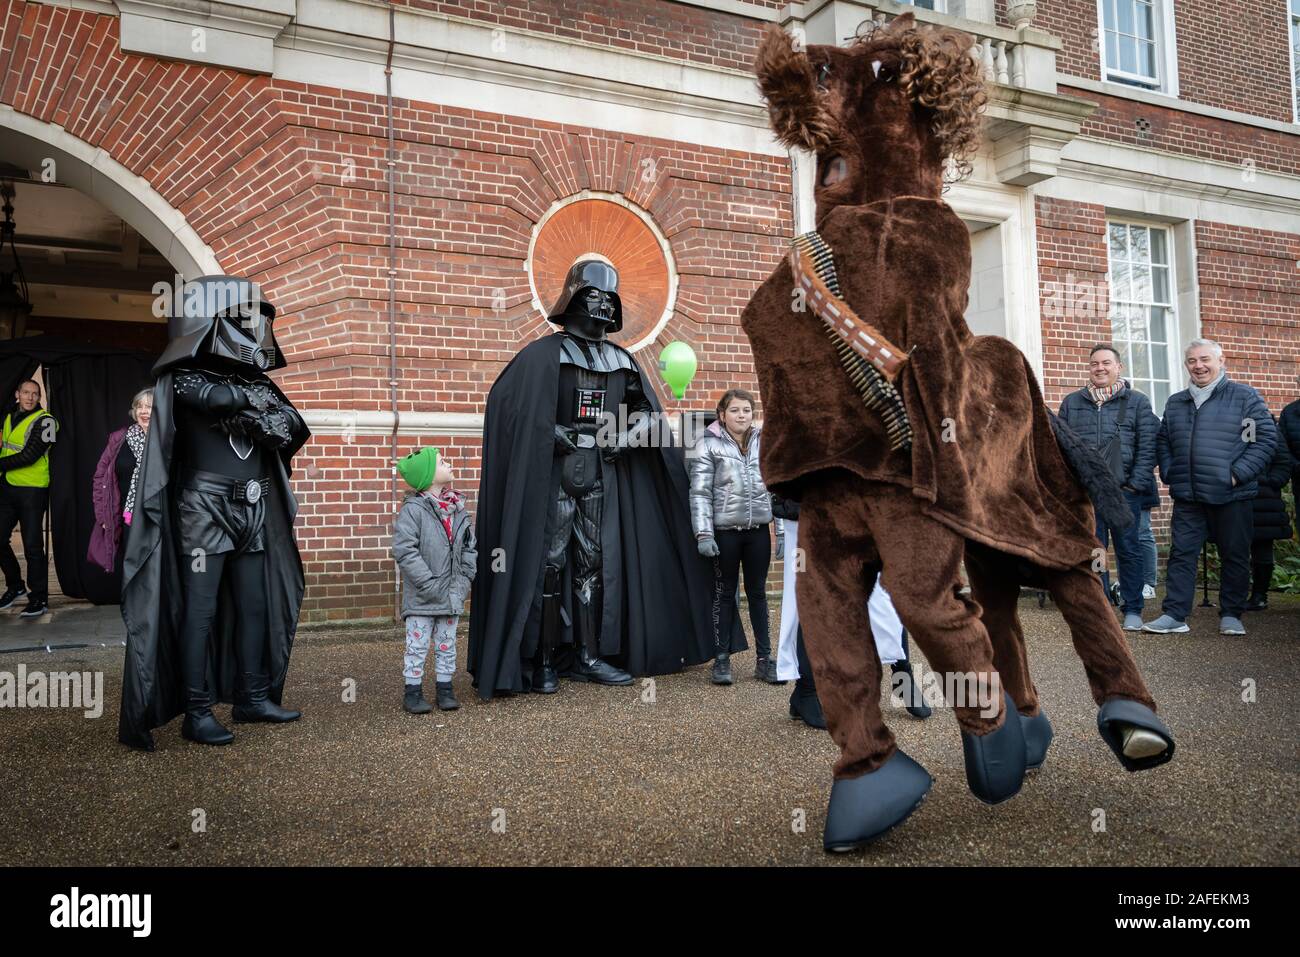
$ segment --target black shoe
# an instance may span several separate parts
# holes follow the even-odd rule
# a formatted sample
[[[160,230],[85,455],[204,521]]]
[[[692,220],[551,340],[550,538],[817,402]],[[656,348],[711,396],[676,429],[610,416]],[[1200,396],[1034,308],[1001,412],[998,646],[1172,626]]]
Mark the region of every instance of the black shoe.
[[[925,769],[899,749],[880,768],[856,778],[834,780],[831,792],[824,832],[824,849],[829,852],[841,852],[855,850],[877,839],[906,819],[922,802],[932,786],[932,778]]]
[[[569,680],[615,686],[624,686],[632,684],[634,679],[631,675],[597,657],[590,655],[584,647],[576,654],[573,666],[565,675]]]
[[[403,709],[408,713],[418,715],[429,714],[433,709],[431,704],[423,697],[421,684],[417,682],[413,684],[408,683],[404,686]]]
[[[534,666],[531,685],[531,690],[536,693],[551,694],[558,692],[559,688],[557,671],[551,662],[549,655],[546,655]]]
[[[1053,728],[1045,713],[1040,709],[1039,715],[1032,717],[1020,715],[1026,746],[1026,770],[1037,770],[1043,765],[1049,746],[1054,735]]]
[[[756,658],[754,677],[769,684],[785,684],[777,676],[777,666],[775,661],[767,657]]]
[[[448,711],[457,710],[460,705],[454,694],[451,680],[446,682],[436,682],[436,700],[438,709],[442,711]]]
[[[20,613],[20,617],[27,618],[33,618],[42,616],[49,611],[49,607],[45,599],[40,597],[32,596],[29,601],[25,609]]]
[[[1245,611],[1260,611],[1267,610],[1268,606],[1268,599],[1266,594],[1255,594],[1250,597],[1245,606]]]
[[[904,660],[891,664],[891,672],[893,677],[892,684],[895,690],[899,691],[907,711],[912,717],[923,720],[932,716],[932,709],[926,703],[922,692],[915,682],[911,666],[909,661]]]
[[[241,687],[236,690],[235,704],[232,710],[232,719],[238,723],[284,723],[294,721],[301,717],[301,712],[285,709],[269,699],[269,677],[264,674],[244,674],[240,675]]]
[[[211,700],[207,692],[197,692],[190,690],[187,695],[187,708],[182,727],[182,737],[196,743],[217,746],[227,745],[234,741],[234,735],[217,720],[211,710]]]
[[[21,585],[7,589],[0,597],[0,609],[6,609],[15,604],[18,599],[27,593],[24,586]]]
[[[1027,761],[1026,745],[1023,726],[1015,706],[1009,695],[1004,692],[1005,719],[1001,727],[982,736],[965,731],[961,732],[968,785],[973,794],[986,804],[998,804],[1016,795],[1022,787]]]
[[[802,721],[809,726],[816,729],[826,729],[827,725],[819,699],[815,691],[806,692],[796,687],[789,701],[789,711],[791,718]]]
[[[716,685],[733,685],[733,678],[729,654],[724,652],[718,654],[714,660],[711,672],[711,682]]]

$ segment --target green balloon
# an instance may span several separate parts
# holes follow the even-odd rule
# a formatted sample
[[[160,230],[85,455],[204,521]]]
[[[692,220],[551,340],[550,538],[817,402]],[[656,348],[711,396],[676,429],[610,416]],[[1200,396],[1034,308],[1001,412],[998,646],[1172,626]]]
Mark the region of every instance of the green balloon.
[[[694,350],[684,341],[673,341],[666,345],[660,354],[658,364],[662,377],[671,388],[677,399],[682,399],[687,388],[694,377],[697,367],[697,362]]]

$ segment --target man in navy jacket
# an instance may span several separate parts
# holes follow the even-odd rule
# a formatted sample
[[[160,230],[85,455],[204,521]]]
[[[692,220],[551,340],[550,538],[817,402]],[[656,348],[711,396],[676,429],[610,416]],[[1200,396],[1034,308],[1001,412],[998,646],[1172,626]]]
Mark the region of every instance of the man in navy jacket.
[[[1142,631],[1143,589],[1143,559],[1139,540],[1143,499],[1155,489],[1153,470],[1156,462],[1156,439],[1161,421],[1154,415],[1149,398],[1120,377],[1123,365],[1116,348],[1109,344],[1096,344],[1090,352],[1088,383],[1082,388],[1067,395],[1060,406],[1059,416],[1086,441],[1109,458],[1133,515],[1133,523],[1124,530],[1109,527],[1098,510],[1096,516],[1097,537],[1103,548],[1113,540],[1124,613],[1124,630]],[[1102,578],[1109,594],[1109,578],[1107,572]]]
[[[1157,439],[1157,454],[1162,480],[1169,486],[1173,507],[1164,614],[1144,626],[1146,631],[1159,633],[1188,632],[1186,621],[1194,599],[1197,556],[1208,536],[1218,543],[1221,567],[1220,602],[1220,634],[1245,635],[1241,620],[1249,589],[1250,551],[1253,534],[1253,500],[1258,492],[1257,478],[1270,464],[1278,437],[1276,426],[1262,398],[1254,388],[1226,377],[1222,347],[1212,340],[1196,339],[1185,350],[1185,366],[1191,381],[1188,389],[1170,396]]]

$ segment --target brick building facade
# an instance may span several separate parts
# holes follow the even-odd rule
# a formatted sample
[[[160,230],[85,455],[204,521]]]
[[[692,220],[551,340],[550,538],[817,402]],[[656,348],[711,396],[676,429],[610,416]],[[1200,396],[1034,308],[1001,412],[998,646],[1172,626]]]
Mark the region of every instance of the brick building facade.
[[[309,578],[304,621],[376,618],[392,614],[394,578],[387,548],[395,497],[390,453],[437,442],[457,461],[460,487],[474,493],[483,401],[495,374],[523,344],[543,333],[558,261],[587,244],[609,254],[641,296],[623,339],[651,370],[661,345],[678,338],[695,347],[701,370],[680,408],[708,409],[725,386],[756,384],[739,311],[811,214],[809,162],[772,142],[749,67],[762,27],[775,22],[815,43],[844,41],[866,21],[912,8],[889,0],[827,0],[796,4],[734,0],[489,0],[472,3],[400,1],[391,5],[367,0],[234,0],[202,6],[164,0],[6,0],[0,4],[0,160],[24,188],[17,202],[20,239],[54,188],[70,189],[119,219],[170,274],[234,273],[257,278],[280,311],[276,332],[293,363],[278,378],[314,428],[293,480],[302,508],[298,531]],[[916,15],[970,31],[994,85],[976,174],[947,197],[972,230],[974,269],[968,318],[976,332],[1006,335],[1029,355],[1053,404],[1078,383],[1092,341],[1123,340],[1132,371],[1158,398],[1183,387],[1180,345],[1201,334],[1223,342],[1233,374],[1259,387],[1275,412],[1295,396],[1300,288],[1300,143],[1291,48],[1300,26],[1300,1],[1124,0],[1040,2],[1032,22],[1005,0],[929,0]],[[32,326],[148,339],[163,328],[144,306],[154,274],[111,277],[68,265],[44,273]],[[141,314],[97,323],[94,301],[72,316],[54,306],[66,285],[138,305]],[[395,317],[389,318],[389,222],[395,241]],[[387,164],[389,119],[396,144],[390,219]],[[59,244],[28,237],[33,256]],[[389,384],[395,343],[396,407]]]

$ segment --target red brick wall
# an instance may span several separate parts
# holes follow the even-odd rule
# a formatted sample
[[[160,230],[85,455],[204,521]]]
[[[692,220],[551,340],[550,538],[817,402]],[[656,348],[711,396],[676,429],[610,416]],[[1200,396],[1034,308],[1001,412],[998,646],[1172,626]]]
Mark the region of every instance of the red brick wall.
[[[280,311],[276,333],[294,362],[278,379],[301,409],[388,409],[387,234],[383,100],[377,97],[120,53],[117,18],[61,8],[13,2],[0,20],[0,100],[104,149],[181,211],[228,272],[257,278]],[[651,214],[671,244],[679,275],[678,308],[657,341],[686,340],[695,348],[701,367],[685,404],[707,408],[728,385],[754,385],[752,361],[737,319],[751,292],[775,265],[792,226],[787,160],[400,100],[394,104],[397,142],[398,340],[401,411],[479,412],[495,374],[521,346],[550,328],[533,310],[525,265],[531,228],[554,201],[584,189],[621,193]],[[300,540],[309,575],[304,620],[386,615],[392,607],[393,571],[387,548],[393,504],[387,436],[315,437],[299,457],[293,483],[301,498]],[[477,439],[451,442],[464,464],[458,484],[471,493],[477,483]],[[427,441],[448,446],[447,440],[403,438],[400,455]]]
[[[1188,101],[1293,123],[1289,52],[1289,31],[1286,0],[1176,0],[1174,33],[1178,65],[1179,97]],[[1060,74],[1101,80],[1097,0],[1040,0],[1034,26],[1060,38],[1064,44],[1056,59]],[[997,0],[997,21],[1006,26],[1006,0]]]
[[[398,0],[403,5],[499,25],[505,31],[499,39],[508,45],[510,29],[526,30],[708,65],[750,71],[763,22],[737,15],[664,0],[474,0]],[[779,10],[785,0],[751,0],[757,5]]]

